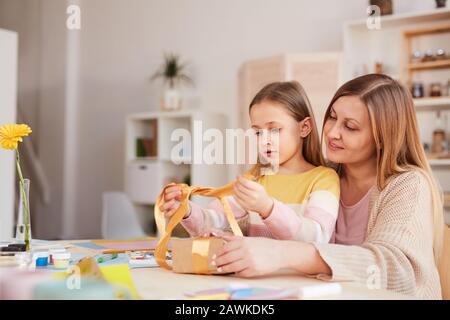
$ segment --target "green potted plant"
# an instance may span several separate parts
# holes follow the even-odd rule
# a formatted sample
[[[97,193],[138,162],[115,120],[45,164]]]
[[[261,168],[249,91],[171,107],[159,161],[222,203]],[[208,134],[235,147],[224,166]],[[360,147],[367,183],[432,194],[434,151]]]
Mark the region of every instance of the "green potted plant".
[[[187,63],[181,63],[180,58],[178,55],[172,53],[168,53],[164,55],[164,61],[160,68],[155,72],[151,78],[153,82],[153,80],[162,78],[166,86],[162,99],[161,104],[163,110],[177,110],[181,108],[181,96],[179,90],[179,86],[181,83],[185,83],[193,85],[193,80],[186,72]]]

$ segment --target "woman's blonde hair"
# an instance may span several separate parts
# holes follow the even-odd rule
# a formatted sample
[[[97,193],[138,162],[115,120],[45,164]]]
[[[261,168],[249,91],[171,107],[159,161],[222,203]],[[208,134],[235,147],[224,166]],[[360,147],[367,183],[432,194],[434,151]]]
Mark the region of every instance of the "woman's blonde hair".
[[[316,167],[324,164],[320,146],[320,141],[315,119],[310,102],[303,87],[296,81],[290,81],[288,82],[275,82],[265,85],[255,96],[249,106],[249,113],[254,105],[258,104],[264,101],[268,101],[278,103],[284,107],[296,121],[300,122],[309,116],[311,123],[311,131],[309,135],[303,139],[302,154],[305,160]],[[255,173],[259,172],[259,164],[256,164],[249,172]]]
[[[384,189],[391,177],[400,173],[413,170],[419,170],[424,174],[428,181],[432,192],[433,210],[434,238],[433,242],[435,261],[438,262],[442,248],[444,224],[443,217],[443,201],[440,187],[433,175],[420,139],[416,115],[412,97],[409,91],[398,82],[388,76],[380,74],[368,74],[349,81],[340,87],[332,99],[325,114],[324,125],[330,116],[331,107],[341,96],[358,96],[368,108],[371,125],[376,147],[377,161],[377,185],[380,190]],[[338,173],[342,169],[338,167]]]

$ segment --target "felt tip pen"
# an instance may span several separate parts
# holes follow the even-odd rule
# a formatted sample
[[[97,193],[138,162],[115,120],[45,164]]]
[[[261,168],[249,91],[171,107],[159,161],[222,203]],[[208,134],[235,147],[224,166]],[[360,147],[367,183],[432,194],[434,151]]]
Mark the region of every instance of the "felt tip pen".
[[[100,263],[115,259],[119,256],[118,255],[117,253],[112,253],[114,254],[105,254],[100,256],[96,259],[97,263]]]

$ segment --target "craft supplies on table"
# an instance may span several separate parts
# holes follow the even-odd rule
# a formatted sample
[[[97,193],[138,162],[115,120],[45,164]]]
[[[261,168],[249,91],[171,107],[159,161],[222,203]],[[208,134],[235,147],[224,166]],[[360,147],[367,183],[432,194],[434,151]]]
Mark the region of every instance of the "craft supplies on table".
[[[12,243],[14,244],[9,244],[5,246],[1,246],[0,248],[0,251],[5,252],[22,252],[26,250],[26,245],[24,244],[18,244]]]
[[[138,251],[129,251],[128,253],[127,251],[128,263],[130,268],[141,268],[158,267],[158,265],[156,261],[152,252]]]
[[[108,261],[113,260],[119,257],[117,253],[113,253],[111,254],[106,254],[98,255],[96,258],[97,263],[102,263]]]
[[[79,247],[101,251],[103,254],[124,253],[128,251],[152,251],[156,248],[157,244],[156,238],[151,237],[149,238],[134,240],[94,240],[85,242],[75,243],[73,244]]]
[[[49,264],[52,265],[53,265],[53,255],[57,253],[63,253],[67,252],[65,248],[63,247],[58,247],[54,248],[51,248],[49,251]]]
[[[86,257],[77,263],[78,270],[77,274],[69,273],[64,271],[56,272],[47,272],[60,267],[64,267],[68,266],[70,258],[70,252],[54,253],[54,265],[35,269],[35,271],[21,270],[15,267],[7,268],[2,268],[0,274],[0,299],[139,299],[140,297],[134,285],[128,265],[125,260],[125,263],[99,266],[93,257]],[[41,251],[33,254],[39,258],[43,257],[45,252]],[[40,263],[37,258],[38,265]]]
[[[55,269],[67,269],[69,266],[71,256],[70,252],[57,252],[59,253],[54,253],[52,254],[53,264]]]
[[[337,283],[327,283],[323,284],[300,287],[288,288],[254,287],[245,284],[231,285],[227,287],[193,292],[186,292],[185,295],[188,299],[203,300],[282,300],[310,299],[336,295],[342,293],[342,286]]]
[[[33,259],[35,262],[36,267],[48,267],[49,253],[48,251],[37,251],[33,253]]]

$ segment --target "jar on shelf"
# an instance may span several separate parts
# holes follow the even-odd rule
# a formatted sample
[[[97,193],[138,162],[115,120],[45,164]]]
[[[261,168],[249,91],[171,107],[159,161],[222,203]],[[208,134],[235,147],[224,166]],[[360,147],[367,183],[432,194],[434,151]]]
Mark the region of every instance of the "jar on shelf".
[[[435,82],[430,85],[430,96],[433,97],[438,97],[442,96],[442,87],[441,83]]]
[[[422,61],[423,57],[424,56],[422,52],[418,50],[415,50],[412,55],[411,58],[411,62],[413,63],[417,63]]]
[[[444,49],[440,48],[436,50],[436,55],[435,53],[436,60],[443,60],[447,58],[446,53],[446,51]]]
[[[427,62],[436,60],[435,59],[433,53],[431,50],[427,50],[427,52],[426,50],[422,59],[422,62]]]
[[[413,98],[420,98],[424,97],[424,87],[422,83],[416,82],[418,83],[413,83],[412,90],[412,94]]]

